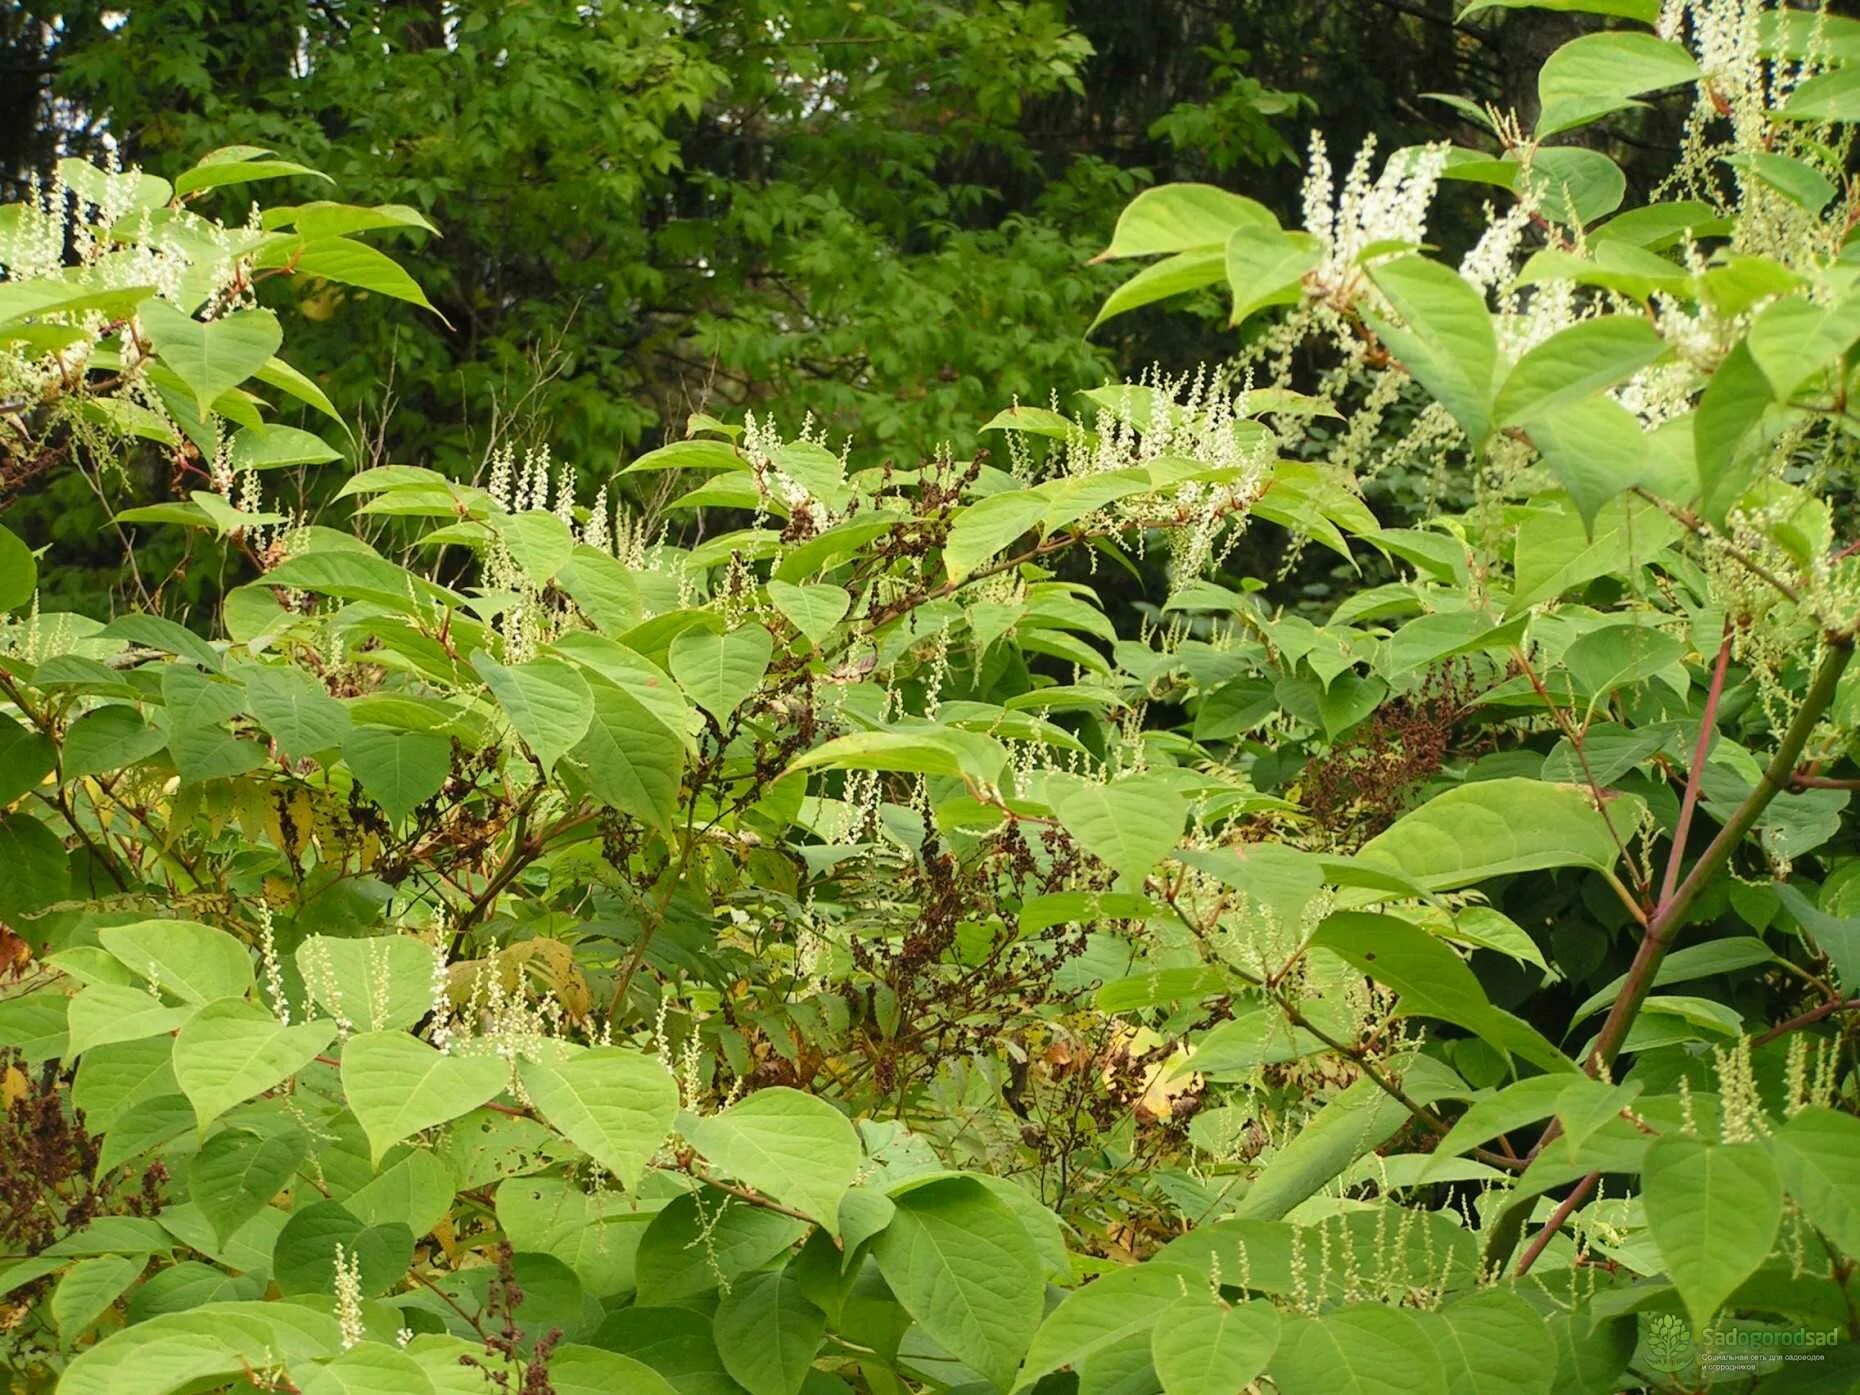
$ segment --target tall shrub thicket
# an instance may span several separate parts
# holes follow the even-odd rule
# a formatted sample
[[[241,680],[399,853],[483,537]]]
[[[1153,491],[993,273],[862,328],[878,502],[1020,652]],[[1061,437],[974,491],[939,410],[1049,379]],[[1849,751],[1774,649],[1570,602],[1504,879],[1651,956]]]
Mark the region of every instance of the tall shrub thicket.
[[[1106,256],[1148,259],[1103,312],[1217,286],[1249,332],[1236,367],[1189,382],[1114,385],[1054,406],[1003,405],[996,456],[860,470],[810,428],[704,419],[585,498],[544,454],[494,456],[474,481],[386,462],[346,481],[347,526],[302,519],[282,481],[339,450],[269,415],[281,394],[318,402],[250,288],[261,275],[308,275],[418,302],[416,282],[368,240],[410,214],[315,202],[219,227],[189,208],[198,191],[294,169],[264,150],[223,150],[173,181],[71,165],[41,200],[0,213],[0,377],[7,473],[87,468],[103,490],[126,437],[166,450],[186,502],[122,503],[116,527],[194,529],[190,558],[236,580],[211,626],[134,612],[105,624],[40,609],[27,544],[0,532],[0,917],[5,923],[0,1341],[15,1384],[86,1395],[262,1388],[303,1392],[1159,1392],[1846,1390],[1854,1380],[1860,1172],[1851,1015],[1860,998],[1860,863],[1852,854],[1860,571],[1851,479],[1860,197],[1847,177],[1860,80],[1860,23],[1727,0],[1607,0],[1608,22],[1548,59],[1534,129],[1491,111],[1489,146],[1311,155],[1302,229],[1234,192],[1172,185],[1133,201]],[[1222,563],[1252,530],[1401,568],[1313,624]],[[1575,133],[1651,100],[1686,105],[1685,141],[1657,198],[1628,208],[1620,170]],[[1475,481],[1473,508],[1384,529],[1359,494],[1366,476],[1415,463]],[[1169,579],[1134,632],[1108,620],[1091,580],[1160,549]],[[1427,249],[1429,209],[1457,184],[1492,200],[1486,233],[1456,266]],[[1706,1359],[1734,1339],[1766,1353],[1753,1375]]]

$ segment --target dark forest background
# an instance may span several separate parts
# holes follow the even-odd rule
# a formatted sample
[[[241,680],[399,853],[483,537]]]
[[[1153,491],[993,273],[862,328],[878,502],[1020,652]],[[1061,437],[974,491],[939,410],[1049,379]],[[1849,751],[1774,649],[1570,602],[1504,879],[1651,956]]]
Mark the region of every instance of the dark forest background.
[[[294,278],[277,290],[292,355],[355,423],[358,452],[469,474],[494,432],[548,446],[591,485],[704,410],[723,417],[772,408],[792,433],[804,409],[868,461],[978,448],[980,425],[1005,404],[1220,359],[1234,344],[1213,297],[1201,318],[1158,306],[1085,334],[1097,304],[1126,269],[1088,266],[1130,195],[1152,183],[1204,179],[1257,196],[1294,221],[1306,138],[1321,126],[1340,165],[1371,130],[1385,149],[1441,136],[1490,148],[1491,137],[1427,94],[1457,92],[1531,115],[1535,66],[1594,17],[1492,7],[1456,22],[1452,0],[1119,0],[1113,3],[656,3],[362,4],[347,0],[26,0],[0,9],[0,196],[18,198],[62,156],[107,154],[167,174],[230,142],[264,147],[329,173],[335,189],[304,178],[261,187],[271,204],[323,197],[414,205],[444,234],[409,233],[394,251],[419,277],[440,316]],[[96,609],[121,559],[81,481],[50,476],[15,517],[61,551],[62,603]],[[242,222],[250,192],[229,189],[212,212]],[[1462,185],[1454,196],[1473,215],[1482,194]],[[1435,229],[1451,245],[1452,208]]]

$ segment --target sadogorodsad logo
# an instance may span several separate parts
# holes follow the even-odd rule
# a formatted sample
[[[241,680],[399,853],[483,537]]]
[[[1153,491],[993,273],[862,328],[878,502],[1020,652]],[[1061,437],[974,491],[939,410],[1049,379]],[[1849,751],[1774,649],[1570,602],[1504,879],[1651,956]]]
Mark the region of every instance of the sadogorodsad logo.
[[[1648,1366],[1662,1372],[1678,1372],[1696,1360],[1700,1366],[1724,1370],[1749,1367],[1774,1360],[1820,1360],[1824,1352],[1841,1341],[1839,1328],[1711,1328],[1695,1337],[1687,1320],[1678,1314],[1660,1313],[1642,1315],[1643,1356]]]

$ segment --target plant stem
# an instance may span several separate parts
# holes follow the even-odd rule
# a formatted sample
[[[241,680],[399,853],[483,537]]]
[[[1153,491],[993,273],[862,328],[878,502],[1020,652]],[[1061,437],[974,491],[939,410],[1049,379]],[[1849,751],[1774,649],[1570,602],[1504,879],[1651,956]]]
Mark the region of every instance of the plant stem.
[[[1521,1257],[1515,1271],[1517,1277],[1524,1276],[1573,1212],[1599,1180],[1600,1173],[1592,1172],[1579,1181],[1558,1206]]]
[[[1656,906],[1621,991],[1610,1010],[1587,1063],[1591,1075],[1602,1075],[1617,1057],[1675,935],[1697,898],[1719,873],[1774,798],[1788,787],[1802,752],[1833,695],[1854,651],[1852,634],[1829,636],[1829,647],[1792,722],[1786,730],[1755,788],[1746,796],[1682,881]],[[1704,761],[1697,759],[1688,783],[1697,780]]]

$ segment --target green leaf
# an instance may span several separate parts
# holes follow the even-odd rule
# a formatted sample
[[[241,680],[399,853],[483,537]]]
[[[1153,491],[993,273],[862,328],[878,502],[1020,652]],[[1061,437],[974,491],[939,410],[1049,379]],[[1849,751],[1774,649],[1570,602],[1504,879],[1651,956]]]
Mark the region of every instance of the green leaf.
[[[68,1345],[89,1328],[122,1294],[146,1266],[144,1256],[105,1255],[79,1261],[70,1268],[60,1280],[50,1298],[49,1311],[63,1342]]]
[[[1621,851],[1586,788],[1515,777],[1466,784],[1446,791],[1400,819],[1362,848],[1358,860],[1404,875],[1430,891],[1457,890],[1503,874],[1573,865],[1611,874]],[[1618,794],[1607,805],[1617,833],[1625,840],[1638,825],[1638,801]],[[1477,840],[1466,837],[1468,829],[1478,829]]]
[[[245,686],[248,709],[289,758],[300,758],[319,755],[341,748],[352,727],[348,712],[312,673],[294,667],[264,665],[247,667],[239,672]]]
[[[150,920],[103,928],[97,934],[103,948],[133,973],[186,1002],[198,1004],[247,994],[254,982],[250,951],[236,938],[226,932],[196,922],[177,920]]]
[[[270,158],[271,152],[253,147],[236,146],[206,156],[192,168],[178,175],[173,182],[174,196],[182,197],[219,187],[288,176],[309,176],[330,183],[329,177],[314,169],[289,160]]]
[[[733,1284],[718,1305],[713,1328],[718,1352],[729,1374],[752,1395],[798,1395],[812,1365],[825,1328],[825,1315],[803,1296],[800,1285],[786,1267],[751,1275]]]
[[[1298,302],[1303,296],[1302,278],[1322,260],[1322,250],[1314,237],[1305,233],[1291,233],[1258,226],[1243,226],[1234,230],[1225,247],[1225,273],[1234,301],[1229,323],[1237,326],[1258,310],[1272,305]]]
[[[583,1191],[577,1182],[554,1176],[509,1177],[498,1186],[494,1204],[499,1225],[516,1251],[552,1254],[572,1269],[588,1294],[600,1299],[617,1297],[634,1289],[636,1250],[652,1216],[616,1190]],[[442,1219],[454,1199],[449,1179],[437,1212]],[[408,1158],[432,1157],[422,1150],[412,1150]]]
[[[1653,981],[1654,988],[1735,971],[1773,962],[1776,957],[1761,940],[1747,936],[1710,941],[1671,952],[1662,961]],[[1627,976],[1624,972],[1585,1001],[1570,1018],[1572,1026],[1612,1003],[1626,984]]]
[[[571,1054],[561,1061],[525,1060],[519,1066],[519,1075],[527,1095],[544,1120],[608,1171],[630,1192],[635,1189],[649,1162],[672,1130],[679,1106],[677,1086],[658,1059],[623,1047],[600,1047]]]
[[[1547,1071],[1575,1071],[1575,1065],[1525,1021],[1493,1005],[1468,965],[1453,949],[1426,931],[1394,916],[1345,911],[1333,914],[1322,923],[1310,943],[1335,953],[1367,976],[1398,991],[1400,1014],[1434,1017],[1465,1028],[1500,1050],[1523,1058]]]
[[[175,1395],[184,1391],[206,1390],[244,1377],[250,1372],[328,1354],[338,1346],[339,1330],[332,1314],[281,1304],[254,1301],[215,1303],[184,1313],[165,1314],[114,1333],[75,1355],[59,1381],[59,1395]]]
[[[1452,269],[1421,256],[1405,256],[1375,265],[1369,273],[1402,322],[1400,328],[1374,319],[1377,329],[1416,380],[1439,399],[1477,447],[1489,435],[1497,348],[1491,316],[1480,293]]]
[[[567,1345],[555,1349],[548,1362],[548,1378],[555,1395],[674,1395],[682,1395],[681,1391],[648,1365],[624,1355],[589,1346]]]
[[[1146,267],[1111,293],[1104,302],[1087,330],[1088,334],[1110,319],[1142,306],[1218,283],[1225,278],[1226,258],[1224,246],[1178,253]]]
[[[1777,114],[1787,119],[1818,122],[1860,123],[1860,68],[1847,66],[1814,77],[1795,86]]]
[[[377,1165],[389,1147],[419,1131],[450,1121],[496,1097],[509,1082],[509,1066],[500,1057],[447,1055],[404,1032],[386,1031],[351,1035],[341,1051],[341,1077],[345,1096],[368,1138],[373,1160]]]
[[[691,1141],[715,1168],[815,1218],[827,1231],[836,1233],[839,1202],[864,1164],[864,1155],[857,1131],[842,1113],[824,1100],[783,1086],[760,1090],[727,1109],[699,1120],[690,1133]]]
[[[507,667],[482,650],[473,655],[473,666],[487,684],[498,703],[546,773],[552,770],[557,760],[580,742],[592,722],[594,711],[593,695],[585,679],[572,666],[557,660],[541,659]]]
[[[1723,526],[1730,510],[1750,484],[1755,468],[1745,447],[1774,399],[1771,384],[1753,354],[1747,337],[1738,341],[1713,372],[1692,416],[1696,463],[1701,487],[1701,513],[1716,526]]]
[[[890,1291],[931,1338],[1003,1391],[1010,1387],[1016,1369],[1041,1322],[1043,1303],[1040,1264],[1031,1240],[1015,1215],[976,1180],[958,1177],[937,1180],[894,1196],[898,1214],[873,1243],[873,1255]]]
[[[851,733],[826,742],[791,762],[788,773],[817,769],[882,770],[966,778],[985,784],[998,784],[1008,756],[999,743],[983,735],[945,727],[920,726]]]
[[[1230,1395],[1245,1388],[1266,1368],[1280,1341],[1282,1322],[1278,1309],[1262,1299],[1232,1305],[1208,1297],[1187,1297],[1179,1300],[1160,1315],[1151,1334],[1151,1359],[1165,1395]]]
[[[1519,1296],[1496,1288],[1457,1297],[1429,1316],[1426,1327],[1445,1374],[1444,1395],[1486,1395],[1497,1390],[1520,1395],[1548,1395],[1556,1369],[1556,1347],[1539,1314]]]
[[[747,1205],[713,1189],[704,1189],[702,1197],[688,1193],[672,1200],[651,1219],[634,1258],[638,1300],[643,1305],[674,1304],[702,1295],[763,1267],[792,1247],[808,1230],[806,1223],[764,1208]]]
[[[409,933],[353,937],[308,935],[293,953],[298,973],[310,998],[332,1017],[370,1031],[410,1028],[434,1009],[435,949]]]
[[[67,727],[62,749],[64,774],[68,780],[87,775],[115,772],[149,757],[166,745],[166,734],[157,728],[150,726],[134,708],[123,706],[106,706],[88,713]]]
[[[1782,1184],[1766,1146],[1753,1143],[1715,1144],[1689,1137],[1669,1135],[1657,1139],[1646,1153],[1642,1166],[1643,1199],[1649,1231],[1697,1331],[1706,1330],[1726,1298],[1767,1259],[1780,1225],[1783,1206]]]
[[[403,822],[415,809],[440,791],[451,769],[452,741],[438,732],[404,731],[386,726],[355,724],[342,742],[343,759],[369,795],[395,825]]]
[[[1563,404],[1530,423],[1529,435],[1552,474],[1576,506],[1586,528],[1593,529],[1599,509],[1610,500],[1644,481],[1654,466],[1654,455],[1636,416],[1609,396],[1597,396]]]
[[[294,1212],[276,1238],[272,1259],[273,1278],[284,1295],[311,1294],[327,1299],[334,1287],[336,1248],[339,1244],[358,1267],[364,1296],[376,1295],[402,1282],[411,1265],[413,1237],[407,1225],[397,1222],[368,1226],[339,1202],[315,1201]]]
[[[586,733],[570,753],[570,758],[584,768],[591,792],[609,806],[666,833],[673,826],[684,762],[684,750],[677,736],[627,690],[600,677],[589,683],[594,712]]]
[[[1140,890],[1148,874],[1178,845],[1188,808],[1186,800],[1160,777],[1132,775],[1107,783],[1071,778],[1049,780],[1050,800],[1056,817],[1083,848],[1117,872],[1126,889]]]
[[[267,310],[239,311],[210,322],[197,321],[161,299],[151,298],[142,303],[137,316],[158,357],[194,393],[199,410],[204,416],[223,393],[241,384],[265,367],[282,344],[282,331],[274,314]]]
[[[326,1019],[284,1026],[272,1014],[242,998],[223,998],[204,1007],[182,1027],[173,1044],[174,1079],[193,1105],[202,1127],[239,1103],[270,1090],[310,1064],[335,1036],[336,1024]]]
[[[752,623],[722,634],[694,628],[683,631],[672,642],[667,656],[671,673],[691,700],[723,726],[735,711],[759,687],[773,654],[773,638],[764,627]]]
[[[191,1006],[170,1006],[139,988],[119,984],[99,983],[87,986],[71,1000],[67,1020],[69,1036],[65,1054],[72,1059],[101,1044],[131,1040],[174,1031],[194,1014]]]
[[[533,585],[540,589],[552,581],[573,558],[577,545],[567,523],[548,510],[531,509],[519,513],[494,515],[491,522],[511,556]]]
[[[309,1137],[299,1128],[263,1135],[241,1128],[225,1128],[206,1140],[187,1167],[188,1197],[198,1206],[222,1242],[260,1210],[285,1186],[309,1153]]]
[[[1588,123],[1612,112],[1639,105],[1633,97],[1700,79],[1701,73],[1684,45],[1639,32],[1619,30],[1582,36],[1558,48],[1543,64],[1537,80],[1541,108],[1536,133],[1542,137]]]
[[[235,433],[228,449],[228,463],[234,471],[271,469],[304,464],[321,464],[341,459],[341,454],[312,432],[293,427],[266,425],[245,428]]]
[[[1516,545],[1513,595],[1505,613],[1513,616],[1606,574],[1628,574],[1655,556],[1680,535],[1681,527],[1655,504],[1624,496],[1605,505],[1590,525],[1573,512],[1550,507],[1530,512],[1519,526]]]
[[[1529,1077],[1512,1083],[1497,1092],[1476,1098],[1437,1145],[1434,1156],[1444,1160],[1465,1152],[1488,1139],[1553,1115],[1572,1083],[1566,1073]],[[1427,1176],[1439,1175],[1430,1169]]]
[[[821,645],[849,611],[851,598],[842,587],[826,584],[797,585],[777,579],[768,583],[769,598],[799,632],[817,646]]]
[[[1780,1180],[1805,1218],[1848,1258],[1860,1256],[1860,1119],[1820,1106],[1808,1106],[1791,1117],[1775,1135],[1771,1149]]]
[[[31,551],[10,529],[0,526],[0,612],[17,609],[30,601],[37,587],[37,563]]]
[[[1119,216],[1111,242],[1097,260],[1156,255],[1222,246],[1235,229],[1242,226],[1272,227],[1275,221],[1267,209],[1255,201],[1208,184],[1176,183],[1143,190],[1125,206]]]
[[[425,1371],[413,1357],[396,1347],[376,1342],[365,1342],[339,1354],[328,1362],[293,1367],[290,1373],[296,1382],[301,1395],[434,1395],[435,1388]]]
[[[1360,1157],[1386,1142],[1410,1117],[1406,1108],[1368,1079],[1359,1079],[1325,1104],[1267,1163],[1232,1213],[1241,1219],[1277,1220],[1333,1180]]]
[[[1555,334],[1526,353],[1508,375],[1498,393],[1494,413],[1498,426],[1526,423],[1619,384],[1666,353],[1666,344],[1643,316],[1611,315],[1581,321]]]
[[[1279,1395],[1386,1395],[1393,1391],[1442,1391],[1447,1389],[1445,1375],[1422,1321],[1409,1309],[1371,1305],[1357,1305],[1287,1322],[1268,1370]]]
[[[20,810],[0,814],[0,867],[6,868],[6,875],[0,878],[0,920],[16,920],[33,914],[64,898],[70,888],[70,868],[63,841],[48,826]]]
[[[1030,1386],[1049,1373],[1068,1365],[1077,1371],[1090,1356],[1132,1336],[1148,1334],[1161,1316],[1182,1301],[1184,1288],[1205,1282],[1200,1274],[1174,1265],[1154,1261],[1114,1271],[1074,1289],[1044,1318],[1028,1349],[1017,1380],[1017,1389]]]
[[[297,274],[314,276],[409,302],[429,310],[434,308],[414,278],[393,259],[372,246],[342,237],[312,237],[291,252],[291,264]]]
[[[995,494],[969,505],[956,514],[944,545],[943,561],[951,582],[960,582],[1024,534],[1038,525],[1050,506],[1049,497],[1036,491],[1024,490]]]
[[[584,545],[576,545],[557,573],[556,582],[597,629],[611,637],[626,633],[641,621],[642,605],[638,585],[626,567],[600,550]]]

